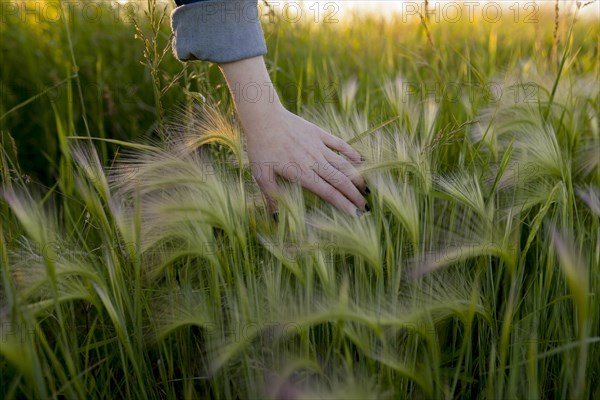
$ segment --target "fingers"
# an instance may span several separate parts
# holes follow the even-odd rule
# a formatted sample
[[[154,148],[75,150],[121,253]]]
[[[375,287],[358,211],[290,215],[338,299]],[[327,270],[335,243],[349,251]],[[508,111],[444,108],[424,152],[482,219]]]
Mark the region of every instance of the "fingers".
[[[368,209],[367,202],[357,188],[352,182],[349,177],[340,171],[325,159],[318,164],[318,171],[315,171],[319,176],[336,189],[349,200],[358,208],[363,210]]]
[[[342,139],[326,132],[321,130],[321,137],[324,143],[330,148],[334,150],[338,151],[345,156],[355,164],[360,164],[365,160],[360,153]]]
[[[324,155],[326,160],[338,170],[347,176],[352,182],[352,183],[361,190],[364,194],[368,188],[364,179],[350,162],[343,157],[337,154],[332,151],[326,151]]]
[[[302,186],[319,196],[322,199],[340,210],[345,212],[353,216],[361,215],[360,209],[352,202],[347,198],[337,189],[328,183],[315,172],[311,174],[303,174],[300,182]]]
[[[365,211],[370,211],[365,199],[352,181],[345,174],[338,170],[326,160],[323,160],[315,170],[308,169],[301,172],[299,176],[287,176],[283,175],[283,177],[301,184],[301,185],[338,209],[347,213],[353,216],[361,215]],[[253,171],[256,181],[266,200],[268,211],[272,214],[276,221],[278,216],[277,198],[280,189],[272,172],[270,175],[261,171]],[[300,172],[297,168],[295,171]],[[349,164],[347,160],[344,161]]]
[[[340,192],[358,208],[365,209],[367,203],[355,184],[351,181],[349,177],[343,173],[326,160],[323,160],[318,166],[318,171],[316,171],[320,177]]]
[[[253,174],[258,185],[261,191],[265,197],[266,202],[268,211],[272,214],[276,213],[278,209],[276,199],[279,192],[279,187],[276,181],[275,175],[272,171],[268,170],[266,171],[262,168],[253,168]]]
[[[274,214],[277,209],[277,198],[280,191],[274,176],[269,176],[275,174],[301,185],[338,209],[352,216],[359,216],[370,209],[368,204],[362,193],[369,193],[365,180],[359,173],[355,166],[361,164],[364,160],[361,154],[343,140],[319,129],[320,138],[309,134],[313,146],[301,146],[288,149],[289,154],[282,154],[278,156],[283,159],[289,158],[297,162],[287,161],[282,165],[278,162],[270,162],[268,171],[262,171],[266,168],[259,167],[254,176],[265,197],[269,211]]]
[[[276,199],[278,192],[278,186],[276,182],[266,179],[262,179],[257,181],[258,185],[265,197],[267,204],[268,212],[273,213],[278,210]]]

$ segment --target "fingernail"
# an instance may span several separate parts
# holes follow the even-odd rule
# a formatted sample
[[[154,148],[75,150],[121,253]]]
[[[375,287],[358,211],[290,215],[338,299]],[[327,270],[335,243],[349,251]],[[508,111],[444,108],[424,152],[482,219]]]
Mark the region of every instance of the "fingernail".
[[[366,160],[366,159],[362,154],[360,157],[361,162],[367,161]]]
[[[277,223],[279,222],[279,212],[274,212],[272,215],[273,220]]]
[[[368,203],[365,204],[365,209],[367,212],[371,211],[371,209]]]
[[[366,194],[370,194],[371,192],[368,186],[365,187],[365,192]]]
[[[364,211],[358,208],[356,210],[356,214],[359,218],[360,217],[364,214]]]

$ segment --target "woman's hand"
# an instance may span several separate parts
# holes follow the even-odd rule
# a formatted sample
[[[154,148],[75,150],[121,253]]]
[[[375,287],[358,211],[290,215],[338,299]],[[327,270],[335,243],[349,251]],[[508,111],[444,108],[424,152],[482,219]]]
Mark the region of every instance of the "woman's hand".
[[[334,206],[352,215],[360,215],[370,209],[362,193],[368,193],[368,189],[364,180],[355,168],[363,161],[361,155],[344,141],[286,110],[281,104],[270,80],[262,57],[256,57],[221,65],[235,101],[240,121],[246,134],[248,155],[254,176],[260,188],[265,195],[269,208],[273,211],[277,210],[275,200],[278,189],[276,177],[279,176],[300,184]]]
[[[278,190],[275,176],[277,175],[300,184],[341,210],[353,215],[359,215],[369,208],[361,192],[366,191],[366,183],[354,167],[361,162],[361,155],[344,141],[330,134],[313,124],[291,113],[281,106],[273,108],[268,114],[261,118],[250,117],[252,121],[245,130],[247,135],[247,150],[255,179],[266,197],[270,207],[275,210],[274,198]],[[338,155],[337,150],[346,157]]]

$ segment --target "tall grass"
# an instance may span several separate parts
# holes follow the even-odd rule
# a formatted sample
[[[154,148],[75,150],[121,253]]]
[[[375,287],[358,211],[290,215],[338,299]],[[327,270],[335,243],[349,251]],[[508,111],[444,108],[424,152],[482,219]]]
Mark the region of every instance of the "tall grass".
[[[600,286],[600,150],[598,78],[598,26],[581,22],[555,26],[553,13],[540,15],[538,27],[504,21],[498,25],[435,24],[427,18],[427,34],[418,19],[408,28],[397,21],[354,15],[353,23],[334,26],[301,24],[285,30],[285,20],[264,24],[271,51],[269,66],[285,103],[355,145],[368,160],[362,171],[370,185],[372,212],[360,218],[348,218],[292,184],[281,198],[279,223],[273,222],[251,177],[242,137],[224,88],[196,93],[215,80],[213,66],[194,66],[160,75],[160,51],[148,59],[146,76],[131,64],[107,72],[105,64],[94,68],[105,79],[148,80],[143,99],[156,101],[151,111],[142,105],[114,105],[111,116],[132,127],[159,127],[158,134],[136,140],[127,132],[106,130],[106,103],[83,90],[84,111],[72,85],[50,109],[27,122],[25,116],[45,98],[17,99],[16,82],[2,104],[2,121],[0,258],[2,274],[0,320],[0,383],[2,398],[474,398],[594,398],[599,396],[600,324],[598,293]],[[49,118],[52,123],[41,132],[49,139],[48,155],[58,167],[55,181],[44,187],[17,163],[24,142],[17,136]],[[58,48],[77,57],[82,88],[89,73],[78,38],[92,37],[92,29],[84,25],[71,29],[72,45]],[[443,93],[454,83],[484,88],[455,99]],[[132,34],[136,27],[121,19],[110,24],[113,33]],[[96,47],[102,61],[118,45],[111,43]],[[19,30],[8,33],[32,41],[36,33]],[[184,105],[169,115],[170,94]],[[91,136],[81,129],[85,111]],[[24,66],[34,72],[38,65],[31,59]],[[549,58],[557,45],[558,66]],[[11,75],[3,68],[1,83]],[[127,112],[139,108],[142,117]],[[59,56],[56,63],[72,65]]]

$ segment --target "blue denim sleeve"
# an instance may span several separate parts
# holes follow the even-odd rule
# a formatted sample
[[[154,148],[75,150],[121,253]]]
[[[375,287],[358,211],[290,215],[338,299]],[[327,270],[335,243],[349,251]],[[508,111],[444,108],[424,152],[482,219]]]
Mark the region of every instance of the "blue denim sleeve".
[[[231,62],[266,54],[266,46],[257,7],[257,0],[174,0],[178,6],[173,11],[171,15],[171,25],[174,33],[173,50],[176,57],[182,61],[202,60],[220,63]]]
[[[196,2],[205,1],[207,0],[175,0],[176,5],[179,6],[186,4],[191,4]]]

